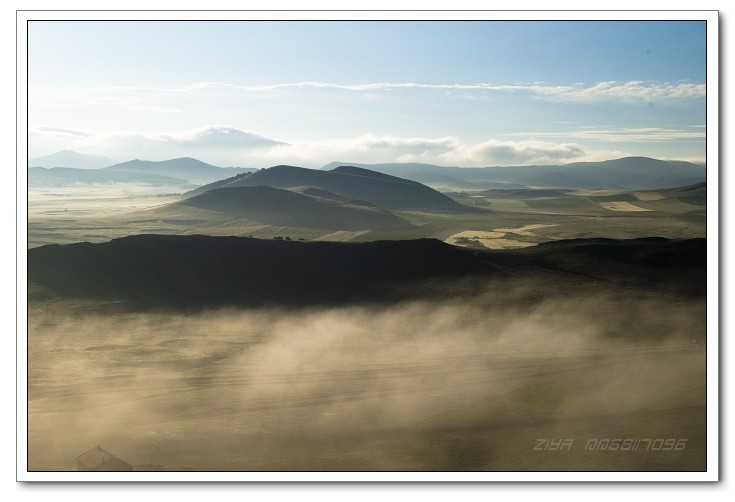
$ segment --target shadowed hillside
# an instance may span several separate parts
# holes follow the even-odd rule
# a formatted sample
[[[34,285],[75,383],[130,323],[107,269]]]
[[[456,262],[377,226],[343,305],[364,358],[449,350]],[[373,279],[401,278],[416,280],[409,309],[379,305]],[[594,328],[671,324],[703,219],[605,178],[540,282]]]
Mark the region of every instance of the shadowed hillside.
[[[126,301],[134,308],[160,307],[189,308],[223,305],[330,305],[366,302],[389,302],[410,298],[452,294],[451,279],[472,278],[481,282],[513,277],[546,280],[550,288],[562,291],[582,283],[659,290],[667,293],[702,296],[706,288],[706,243],[705,239],[671,240],[657,238],[626,240],[595,239],[552,242],[523,250],[483,252],[466,250],[429,239],[360,243],[292,242],[230,237],[141,235],[122,238],[100,244],[50,245],[28,250],[28,279],[63,296]],[[470,283],[462,294],[472,294]]]
[[[102,244],[81,243],[63,246],[53,245],[29,250],[29,280],[43,285],[66,296],[139,302],[143,305],[189,307],[213,305],[307,304],[333,304],[396,299],[407,292],[397,290],[401,286],[419,287],[424,280],[475,275],[496,275],[500,273],[495,267],[477,258],[475,254],[436,240],[382,241],[358,244],[344,243],[281,241],[231,237],[139,235],[118,239]]]
[[[621,240],[599,238],[591,239],[577,239],[543,243],[536,246],[494,254],[495,263],[507,269],[516,267],[527,274],[534,269],[550,272],[559,272],[565,275],[619,286],[663,291],[667,293],[690,296],[706,296],[706,239],[668,239],[652,237],[648,238]]]
[[[389,210],[399,209],[438,212],[477,212],[477,210],[463,206],[435,190],[416,182],[355,167],[340,167],[330,171],[325,171],[281,165],[249,174],[237,176],[210,184],[189,192],[189,195],[196,195],[212,189],[242,186],[254,186],[261,185],[279,188],[313,187],[352,199],[363,200]]]
[[[389,212],[360,201],[345,200],[325,191],[305,190],[303,194],[267,186],[240,186],[214,189],[172,204],[167,208],[158,209],[156,213],[165,214],[167,209],[176,210],[182,207],[203,209],[220,212],[271,225],[337,230],[406,229],[415,227],[411,223]]]

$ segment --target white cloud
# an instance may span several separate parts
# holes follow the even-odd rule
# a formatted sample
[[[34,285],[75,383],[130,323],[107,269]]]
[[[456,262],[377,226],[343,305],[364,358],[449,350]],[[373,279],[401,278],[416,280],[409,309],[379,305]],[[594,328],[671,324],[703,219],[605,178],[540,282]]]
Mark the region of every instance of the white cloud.
[[[161,113],[177,113],[183,111],[181,107],[173,104],[166,105],[160,104],[173,99],[175,103],[188,96],[197,95],[219,96],[223,91],[249,94],[270,93],[281,91],[344,91],[357,93],[400,90],[454,91],[465,97],[480,96],[489,93],[509,93],[556,101],[587,103],[614,102],[654,102],[662,104],[673,103],[685,99],[706,97],[706,84],[632,81],[622,82],[613,81],[567,85],[552,85],[541,83],[502,85],[486,83],[449,83],[381,82],[346,84],[313,81],[256,85],[243,85],[221,82],[200,82],[184,87],[158,88],[150,87],[106,87],[61,89],[31,85],[28,90],[32,108],[43,109],[69,109],[81,106],[104,107],[122,107],[142,111]]]
[[[209,126],[175,134],[146,135],[142,134],[115,134],[80,136],[68,136],[64,144],[54,143],[56,150],[69,149],[88,154],[104,155],[123,160],[135,159],[162,160],[185,156],[192,156],[217,165],[263,167],[284,163],[316,168],[335,160],[368,163],[395,162],[418,162],[460,166],[516,165],[533,164],[559,164],[573,161],[610,159],[628,155],[620,151],[590,151],[575,143],[532,140],[504,141],[493,139],[477,143],[465,143],[453,136],[435,138],[386,136],[367,134],[355,137],[285,143],[270,139],[251,131],[246,131],[226,126]],[[48,149],[32,153],[32,157],[53,152]],[[51,134],[44,128],[38,128],[36,135]]]
[[[185,146],[212,149],[247,149],[278,145],[284,143],[279,141],[267,138],[255,132],[241,130],[233,127],[225,126],[208,126],[191,130],[181,134],[168,136],[164,135],[160,136],[161,140],[178,143]]]
[[[464,84],[457,83],[441,84],[425,84],[408,82],[400,83],[379,83],[339,84],[323,82],[310,82],[284,83],[268,85],[244,86],[218,82],[201,82],[184,89],[190,91],[209,89],[227,89],[251,92],[296,89],[329,89],[353,91],[369,91],[411,89],[499,92],[527,93],[535,96],[564,101],[590,102],[613,101],[635,101],[658,102],[686,98],[706,98],[706,84],[645,82],[641,81],[633,81],[623,82],[609,81],[592,84],[578,84],[571,86],[555,86],[536,83],[532,84],[496,85],[486,83]]]
[[[88,132],[71,129],[51,127],[40,127],[30,131],[39,134],[43,134],[51,136],[70,137],[82,138],[90,136]]]
[[[319,164],[328,159],[325,163],[339,158],[355,160],[356,156],[369,159],[376,162],[389,162],[402,161],[407,158],[415,158],[434,157],[454,151],[461,146],[457,137],[446,137],[433,139],[425,138],[411,138],[391,136],[380,136],[372,134],[366,134],[358,137],[350,138],[330,139],[318,141],[303,141],[277,146],[260,152],[264,158],[278,159]]]
[[[412,138],[367,134],[355,138],[335,139],[311,142],[296,142],[257,152],[263,160],[272,159],[272,163],[289,163],[314,167],[336,160],[370,163],[393,162],[416,162],[460,166],[518,165],[537,164],[556,164],[584,160],[603,160],[625,156],[627,152],[617,151],[588,151],[578,144],[531,140],[515,141],[501,141],[493,139],[474,144],[464,144],[457,137],[429,138]]]
[[[550,163],[555,164],[567,162],[578,159],[586,154],[583,148],[577,144],[569,143],[558,144],[546,141],[505,141],[490,140],[467,148],[463,154],[474,164],[491,162],[501,164],[543,164]]]
[[[664,128],[597,128],[595,129],[582,129],[573,131],[557,132],[530,132],[505,134],[506,136],[519,137],[570,139],[589,141],[614,142],[657,142],[706,141],[706,131]]]
[[[218,82],[199,82],[182,90],[186,91],[195,91],[209,89],[228,89],[251,92],[284,90],[289,89],[333,89],[351,91],[372,91],[406,89],[511,92],[523,92],[556,99],[573,101],[636,100],[655,101],[679,98],[701,98],[707,96],[707,86],[703,84],[656,82],[646,82],[634,80],[627,82],[599,82],[592,84],[577,84],[572,86],[548,85],[537,83],[529,84],[497,85],[484,83],[468,84],[453,83],[447,84],[426,84],[411,82],[378,82],[359,84],[337,84],[326,82],[299,82],[262,85],[241,85]]]
[[[31,130],[29,135],[31,156],[50,153],[63,149],[70,149],[83,153],[104,155],[127,160],[135,158],[150,160],[162,160],[184,156],[200,156],[204,160],[230,165],[231,161],[239,159],[248,151],[284,144],[276,140],[270,139],[256,133],[227,126],[206,126],[176,134],[161,134],[153,135],[130,133],[121,133],[97,135],[48,127],[40,127]]]
[[[666,83],[647,83],[640,81],[618,82],[610,81],[608,82],[600,82],[588,87],[580,86],[559,86],[555,87],[531,86],[530,90],[535,93],[558,100],[566,101],[589,102],[615,101],[628,102],[664,102],[689,98],[706,98],[706,85],[685,83],[674,84]]]

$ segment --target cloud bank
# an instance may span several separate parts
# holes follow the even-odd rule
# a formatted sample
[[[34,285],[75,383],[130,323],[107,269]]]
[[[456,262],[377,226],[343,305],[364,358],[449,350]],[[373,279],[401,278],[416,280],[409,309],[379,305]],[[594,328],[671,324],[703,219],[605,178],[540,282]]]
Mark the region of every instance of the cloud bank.
[[[285,163],[313,167],[319,167],[336,159],[349,159],[354,162],[374,163],[387,162],[418,162],[460,166],[555,164],[584,160],[601,160],[625,156],[626,152],[615,150],[589,150],[577,143],[539,140],[503,140],[491,139],[477,143],[467,143],[454,136],[431,138],[366,134],[355,137],[293,142],[289,143],[265,137],[257,133],[228,126],[213,125],[176,134],[149,135],[132,133],[94,135],[80,131],[70,134],[50,128],[38,128],[31,131],[31,147],[43,146],[46,151],[68,149],[87,154],[102,155],[125,160],[137,158],[149,160],[163,160],[185,156],[192,156],[217,165],[229,166],[264,167]]]
[[[236,161],[242,161],[249,152],[285,144],[277,140],[268,138],[256,133],[227,126],[208,125],[204,127],[174,134],[156,134],[120,133],[96,135],[80,131],[67,132],[53,128],[41,127],[29,131],[29,144],[32,157],[34,151],[50,151],[68,149],[86,154],[103,155],[126,160],[138,158],[149,160],[165,160],[185,156],[190,156],[221,165],[231,165]]]
[[[116,107],[141,112],[150,112],[170,114],[183,113],[186,108],[183,101],[204,98],[221,98],[223,93],[230,96],[269,96],[280,93],[302,93],[305,97],[314,92],[329,93],[369,93],[399,91],[407,92],[450,92],[461,97],[468,97],[513,95],[552,101],[598,104],[603,103],[654,103],[664,105],[675,104],[683,100],[702,99],[706,97],[706,84],[685,82],[629,81],[609,81],[568,85],[555,85],[541,82],[504,85],[485,83],[446,83],[380,82],[345,84],[330,82],[307,81],[252,85],[221,82],[200,82],[181,87],[153,87],[131,86],[76,88],[56,88],[32,85],[28,88],[31,105],[47,110],[75,109],[81,105],[100,107]]]
[[[583,140],[587,141],[618,142],[657,142],[680,141],[706,141],[706,131],[700,128],[696,130],[688,130],[665,128],[650,128],[600,128],[582,129],[574,131],[517,133],[511,133],[507,136],[541,137],[546,138]]]
[[[640,81],[619,82],[615,81],[599,82],[594,84],[558,85],[551,85],[540,83],[529,84],[497,85],[486,83],[465,84],[459,83],[437,84],[415,83],[411,82],[397,83],[383,82],[379,83],[341,84],[311,81],[305,82],[249,86],[218,82],[199,82],[182,90],[188,92],[212,89],[225,89],[249,92],[262,92],[295,89],[328,89],[360,92],[371,91],[408,90],[432,90],[475,91],[504,93],[508,92],[529,94],[554,100],[583,102],[620,101],[628,102],[637,101],[663,101],[686,98],[706,98],[706,84],[648,82]]]
[[[680,110],[701,109],[707,85],[688,82],[618,81],[557,85],[540,82],[522,84],[381,82],[346,83],[308,81],[250,85],[222,82],[202,82],[180,87],[99,87],[63,89],[30,85],[29,90],[30,156],[37,157],[65,149],[123,159],[142,158],[157,160],[183,156],[196,157],[213,164],[266,167],[283,162],[317,168],[338,158],[367,163],[392,162],[421,162],[463,166],[523,164],[551,164],[587,160],[604,160],[629,154],[668,157],[692,157],[700,153],[707,131],[681,125],[701,123],[702,116],[692,116],[681,122]],[[582,124],[611,124],[593,128],[559,127],[559,118]],[[547,131],[528,132],[529,123],[547,125]]]

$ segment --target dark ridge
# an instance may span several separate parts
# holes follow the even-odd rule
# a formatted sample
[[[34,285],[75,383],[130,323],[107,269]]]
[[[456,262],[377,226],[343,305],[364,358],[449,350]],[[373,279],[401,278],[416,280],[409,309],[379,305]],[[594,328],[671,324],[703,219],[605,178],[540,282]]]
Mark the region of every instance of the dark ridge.
[[[140,306],[191,308],[225,305],[315,305],[352,303],[366,301],[391,301],[422,291],[422,284],[431,280],[477,275],[498,275],[497,269],[478,259],[473,252],[430,239],[407,241],[378,241],[358,244],[323,242],[300,242],[231,237],[140,235],[117,239],[101,244],[80,243],[68,245],[50,245],[29,250],[29,281],[37,283],[67,297],[128,301]]]
[[[656,290],[678,295],[702,297],[706,295],[707,283],[706,265],[707,261],[707,250],[706,239],[668,239],[656,237],[622,240],[601,238],[587,239],[575,239],[549,242],[499,255],[500,262],[507,266],[534,267],[628,287]]]
[[[653,238],[626,240],[599,239],[559,241],[520,250],[481,252],[455,247],[433,239],[352,243],[281,241],[231,237],[140,235],[122,238],[99,244],[50,245],[28,250],[28,278],[30,283],[62,297],[125,302],[130,309],[198,309],[210,307],[279,305],[285,306],[336,305],[363,303],[389,303],[412,298],[446,298],[475,294],[494,282],[514,278],[543,279],[552,291],[570,291],[581,285],[604,288],[626,287],[678,295],[702,297],[706,295],[706,239],[670,240]]]

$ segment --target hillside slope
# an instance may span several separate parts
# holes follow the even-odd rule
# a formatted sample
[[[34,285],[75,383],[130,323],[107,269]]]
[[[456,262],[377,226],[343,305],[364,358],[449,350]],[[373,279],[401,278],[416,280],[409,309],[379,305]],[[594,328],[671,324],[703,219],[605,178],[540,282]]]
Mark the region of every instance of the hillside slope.
[[[237,186],[210,190],[157,210],[158,214],[165,214],[167,209],[196,208],[219,212],[267,224],[294,227],[303,227],[319,229],[340,230],[404,229],[415,227],[405,220],[385,210],[356,201],[337,200],[313,196],[267,186]]]
[[[196,195],[217,188],[264,185],[279,188],[313,187],[331,192],[348,198],[366,201],[385,209],[429,211],[434,212],[472,212],[472,209],[461,205],[435,190],[416,182],[356,167],[342,167],[329,171],[323,171],[292,166],[280,165],[249,174],[237,176],[198,188],[187,195]]]

